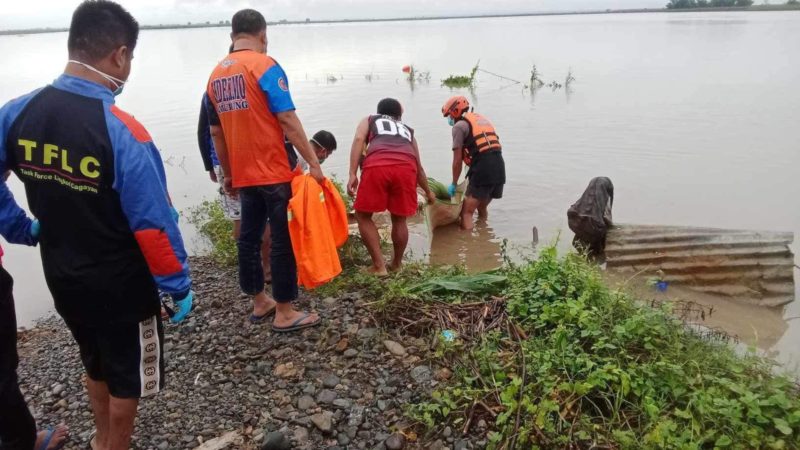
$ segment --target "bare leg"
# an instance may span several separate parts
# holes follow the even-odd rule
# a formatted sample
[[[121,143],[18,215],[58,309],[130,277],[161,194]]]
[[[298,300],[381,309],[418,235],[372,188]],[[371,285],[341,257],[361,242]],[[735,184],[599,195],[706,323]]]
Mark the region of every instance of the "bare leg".
[[[106,383],[92,380],[87,377],[86,381],[86,385],[91,407],[94,415],[96,432],[94,441],[91,445],[94,450],[108,450],[110,426],[109,401],[110,397]]]
[[[261,250],[261,254],[262,264],[264,271],[264,277],[266,282],[270,283],[272,279],[271,268],[270,256],[271,250],[271,228],[269,224],[266,225],[263,236]]]
[[[477,211],[478,209],[478,217],[481,219],[487,219],[488,217],[488,207],[491,202],[491,198],[487,200],[480,200],[478,206]]]
[[[372,213],[356,211],[356,217],[361,237],[371,257],[373,264],[369,271],[377,275],[387,275],[385,262],[382,255],[380,245],[380,237],[376,226],[372,218]]]
[[[461,224],[461,228],[465,230],[472,230],[474,225],[473,222],[473,217],[476,210],[479,204],[479,200],[471,196],[467,196],[464,201],[462,208]]]
[[[393,258],[389,268],[394,271],[399,270],[402,266],[404,253],[408,243],[409,237],[407,222],[407,218],[403,216],[397,216],[393,214],[391,215],[392,225]]]
[[[276,307],[277,303],[274,299],[263,291],[253,297],[253,315],[259,317],[260,317],[266,314]]]
[[[110,434],[107,447],[103,450],[128,450],[130,447],[131,438],[137,413],[139,399],[123,399],[110,396],[109,407],[110,429]]]
[[[233,234],[234,240],[238,241],[241,231],[241,220],[234,220],[233,223]]]

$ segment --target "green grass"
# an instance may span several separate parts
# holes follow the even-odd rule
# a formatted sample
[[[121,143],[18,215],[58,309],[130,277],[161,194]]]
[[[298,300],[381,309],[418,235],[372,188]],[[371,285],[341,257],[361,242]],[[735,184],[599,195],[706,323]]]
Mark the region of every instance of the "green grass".
[[[233,222],[226,218],[219,199],[205,201],[199,205],[189,208],[185,213],[188,221],[196,227],[200,235],[210,245],[210,256],[219,264],[227,266],[236,265],[238,253],[236,243],[233,237]]]
[[[625,449],[798,448],[800,429],[800,402],[797,385],[787,377],[773,375],[773,364],[752,354],[738,355],[725,342],[711,341],[694,334],[667,310],[641,305],[623,293],[607,289],[597,269],[575,253],[559,259],[554,248],[545,249],[538,260],[504,270],[508,283],[495,294],[505,296],[511,325],[506,332],[494,332],[477,341],[451,345],[456,351],[440,353],[456,374],[452,382],[432,393],[430,400],[410,406],[408,414],[432,431],[448,425],[461,427],[475,415],[490,421],[489,448],[618,448]]]
[[[506,266],[490,275],[467,276],[461,267],[433,267],[420,263],[410,263],[400,272],[383,281],[359,270],[369,264],[369,256],[359,238],[354,235],[340,251],[344,274],[314,291],[321,296],[335,296],[360,291],[373,315],[386,326],[400,331],[399,323],[415,334],[438,334],[442,331],[433,317],[451,317],[450,322],[467,330],[481,314],[463,313],[478,302],[496,303],[500,297],[506,309],[490,318],[493,332],[477,332],[449,343],[442,341],[433,356],[435,364],[453,369],[454,377],[420,402],[408,406],[406,413],[433,436],[446,426],[475,431],[472,426],[483,418],[489,425],[489,449],[611,448],[616,449],[800,449],[800,394],[794,379],[777,374],[773,363],[752,353],[738,354],[725,342],[706,339],[687,328],[666,306],[656,308],[642,304],[625,293],[607,288],[597,268],[575,253],[560,258],[553,246],[540,251],[538,260],[515,265],[506,259]],[[237,251],[231,235],[231,225],[215,200],[195,207],[187,215],[211,244],[211,255],[221,264],[235,264]],[[408,323],[428,314],[428,319],[415,327]],[[468,316],[469,327],[458,321]]]

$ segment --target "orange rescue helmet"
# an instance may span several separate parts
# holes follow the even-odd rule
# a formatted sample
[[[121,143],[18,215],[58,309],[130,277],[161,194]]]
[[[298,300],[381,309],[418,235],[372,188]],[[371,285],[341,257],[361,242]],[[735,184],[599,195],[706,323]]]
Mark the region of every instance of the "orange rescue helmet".
[[[466,97],[462,96],[454,96],[446,101],[442,108],[442,112],[444,117],[450,116],[454,119],[459,119],[469,108],[469,102]]]

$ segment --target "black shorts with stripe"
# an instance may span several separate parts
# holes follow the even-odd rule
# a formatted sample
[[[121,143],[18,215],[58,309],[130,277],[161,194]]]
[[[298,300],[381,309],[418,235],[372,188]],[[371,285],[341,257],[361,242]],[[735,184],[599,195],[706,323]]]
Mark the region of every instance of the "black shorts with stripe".
[[[154,316],[138,323],[117,323],[99,326],[79,324],[67,320],[67,325],[79,346],[81,358],[88,377],[94,381],[106,382],[111,396],[118,398],[144,398],[158,393],[164,386],[164,372],[163,349],[164,332],[160,316]]]

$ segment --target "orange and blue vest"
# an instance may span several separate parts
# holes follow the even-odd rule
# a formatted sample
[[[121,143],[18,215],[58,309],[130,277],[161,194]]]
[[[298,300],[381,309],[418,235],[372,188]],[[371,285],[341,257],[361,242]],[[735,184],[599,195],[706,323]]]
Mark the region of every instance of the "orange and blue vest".
[[[471,166],[480,155],[488,152],[501,151],[502,147],[494,126],[487,118],[479,114],[471,112],[467,112],[458,120],[463,120],[468,123],[470,132],[464,145],[463,152],[463,160],[467,166]]]
[[[208,82],[207,91],[210,107],[208,111],[210,124],[222,127],[228,152],[233,187],[237,188],[285,183],[291,181],[296,174],[296,154],[284,146],[285,136],[275,114],[295,110],[289,90],[287,76],[279,64],[269,56],[250,50],[241,50],[231,53],[216,66]]]
[[[145,128],[132,117],[115,106],[112,92],[107,87],[76,77],[62,74],[53,84],[11,101],[0,110],[0,174],[11,168],[24,184],[30,209],[41,225],[39,240],[45,277],[54,299],[57,311],[67,320],[89,324],[108,324],[116,322],[139,322],[160,312],[158,289],[181,298],[191,289],[186,253],[178,226],[172,215],[164,168],[159,152]],[[5,183],[0,181],[0,220],[5,234],[20,242],[29,231],[29,226],[10,194]]]

